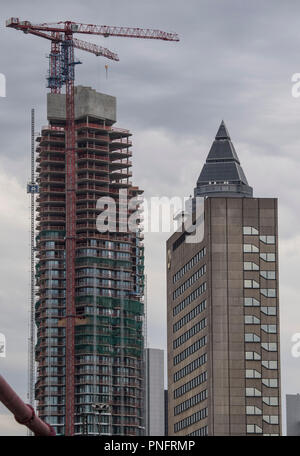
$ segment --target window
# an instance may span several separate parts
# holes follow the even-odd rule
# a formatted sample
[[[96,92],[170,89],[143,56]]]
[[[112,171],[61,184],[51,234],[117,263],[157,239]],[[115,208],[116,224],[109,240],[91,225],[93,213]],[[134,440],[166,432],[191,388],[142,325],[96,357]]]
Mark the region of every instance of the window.
[[[254,316],[250,315],[246,315],[245,318],[245,324],[258,324],[260,323],[260,319]]]
[[[205,247],[200,251],[187,263],[173,276],[173,283],[176,283],[179,279],[183,277],[185,273],[189,270],[201,260],[206,254],[206,249]],[[173,250],[175,250],[174,247],[173,245]],[[177,242],[176,240],[175,243]]]
[[[175,407],[174,408],[174,416],[178,415],[182,413],[192,407],[193,407],[206,399],[207,399],[208,395],[207,393],[207,389],[206,389],[186,400]]]
[[[260,275],[266,279],[273,280],[277,279],[276,278],[276,271],[260,271]]]
[[[256,263],[252,262],[244,262],[244,270],[259,270],[259,267]]]
[[[262,366],[268,369],[272,369],[275,370],[278,368],[278,364],[277,361],[273,361],[267,360],[266,361],[262,361]]]
[[[199,339],[190,346],[177,355],[173,358],[173,364],[176,365],[200,349],[207,344],[207,337],[206,335]]]
[[[261,294],[262,294],[267,297],[276,297],[276,289],[272,288],[268,288],[266,289],[262,289],[260,290]]]
[[[246,369],[246,378],[261,378],[261,373],[254,369]]]
[[[185,376],[188,375],[201,366],[207,362],[207,354],[205,353],[187,365],[185,366],[174,374],[174,382],[176,382]]]
[[[261,358],[260,354],[256,352],[245,352],[245,359],[248,360],[260,360]]]
[[[207,370],[199,375],[188,382],[184,384],[175,390],[174,391],[173,395],[175,399],[190,391],[196,387],[203,383],[207,380]]]
[[[262,434],[262,428],[257,425],[253,424],[248,424],[247,427],[247,433],[252,434]]]
[[[271,424],[279,424],[279,420],[278,415],[263,415],[263,420],[268,423]]]
[[[261,397],[261,391],[256,388],[246,388],[246,396],[249,397]]]
[[[192,432],[193,433],[187,434],[190,436],[208,436],[208,426],[205,426],[198,429],[197,430]]]
[[[187,323],[193,319],[204,310],[206,309],[206,299],[199,304],[192,310],[184,316],[178,321],[173,325],[173,332],[175,332],[185,325]]]
[[[265,386],[266,386],[270,388],[277,388],[278,386],[278,379],[269,379],[265,378],[265,380],[263,377],[262,382]]]
[[[251,297],[248,297],[244,298],[244,306],[251,307],[251,306],[255,307],[260,306],[260,302],[256,299]]]
[[[275,253],[261,253],[259,257],[265,261],[270,262],[275,262]]]
[[[279,401],[277,396],[273,396],[271,397],[263,397],[263,402],[268,405],[271,406],[277,406],[279,405]]]
[[[260,241],[264,242],[262,243],[271,244],[275,244],[275,236],[267,235],[263,235],[261,236],[260,237]]]
[[[208,409],[207,407],[200,410],[178,422],[174,424],[174,431],[175,433],[185,428],[190,426],[195,423],[196,423],[205,418],[208,416]]]
[[[246,235],[258,235],[259,233],[257,229],[253,227],[248,226],[244,226],[243,229],[243,234]]]
[[[249,415],[262,415],[262,411],[259,407],[253,406],[246,406],[246,414]]]
[[[173,308],[173,316],[175,316],[179,313],[192,302],[196,299],[202,294],[206,291],[206,282],[204,282],[195,290],[184,299],[177,305]]]
[[[206,264],[205,264],[199,269],[188,279],[179,287],[173,292],[173,300],[174,300],[180,296],[181,294],[185,292],[185,290],[192,286],[196,281],[206,273]]]
[[[255,253],[259,252],[259,251],[258,247],[253,244],[244,244],[243,249],[244,253]]]
[[[258,335],[251,333],[246,333],[245,336],[245,342],[260,342],[260,337]]]
[[[173,342],[173,348],[175,349],[177,348],[188,340],[196,334],[200,332],[202,330],[207,326],[207,318],[204,318],[201,320],[184,333],[176,339]]]
[[[262,312],[267,315],[275,315],[277,314],[277,310],[276,307],[268,306],[265,306],[261,307],[261,312]]]
[[[248,280],[244,280],[244,288],[257,288],[255,289],[259,288],[259,283],[254,280],[250,280],[246,279]]]
[[[268,333],[270,333],[275,334],[277,330],[277,326],[274,324],[270,324],[268,325],[261,325],[262,330]]]
[[[261,345],[264,350],[269,351],[276,352],[277,350],[277,343],[262,343]]]

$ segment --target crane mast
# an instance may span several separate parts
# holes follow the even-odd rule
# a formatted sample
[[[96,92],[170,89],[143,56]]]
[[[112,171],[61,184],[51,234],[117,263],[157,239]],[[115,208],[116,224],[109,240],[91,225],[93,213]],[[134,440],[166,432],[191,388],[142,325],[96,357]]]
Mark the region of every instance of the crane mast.
[[[69,436],[74,434],[75,359],[75,319],[76,315],[75,300],[75,262],[76,240],[76,156],[74,84],[75,76],[75,66],[78,62],[74,61],[74,47],[83,50],[117,61],[119,60],[117,54],[94,44],[73,38],[74,33],[121,37],[162,40],[167,41],[180,41],[177,33],[170,33],[158,30],[127,27],[117,27],[79,23],[68,21],[53,23],[33,24],[29,21],[22,21],[18,18],[11,18],[6,21],[6,26],[30,34],[47,39],[51,41],[51,51],[49,57],[49,69],[48,86],[52,93],[60,93],[61,87],[65,84],[66,98],[65,151],[66,178],[65,182],[66,198],[66,233],[65,240],[66,262],[66,387],[65,402],[66,412],[65,434]]]

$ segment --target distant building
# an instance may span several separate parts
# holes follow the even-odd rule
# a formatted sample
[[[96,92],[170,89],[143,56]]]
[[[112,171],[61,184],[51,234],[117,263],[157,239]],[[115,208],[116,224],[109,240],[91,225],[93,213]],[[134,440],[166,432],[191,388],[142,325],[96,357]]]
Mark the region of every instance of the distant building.
[[[287,436],[300,436],[300,394],[289,394],[287,395],[286,396],[286,409],[287,429]]]
[[[167,240],[167,308],[168,330],[168,428],[170,436],[189,435],[193,436],[274,435],[281,435],[280,371],[278,273],[278,237],[277,198],[254,198],[224,122],[222,122],[199,177],[194,191],[195,203],[201,202],[201,210],[197,217],[197,229],[201,234],[196,241],[187,228],[181,232],[176,232]]]
[[[146,368],[146,424],[146,436],[164,436],[165,432],[165,416],[164,381],[164,350],[148,348],[145,350]]]

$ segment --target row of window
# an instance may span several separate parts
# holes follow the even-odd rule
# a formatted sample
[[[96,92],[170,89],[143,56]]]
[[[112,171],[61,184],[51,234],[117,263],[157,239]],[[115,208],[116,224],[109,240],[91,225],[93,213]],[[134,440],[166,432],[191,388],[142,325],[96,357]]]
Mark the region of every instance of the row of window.
[[[192,407],[207,399],[208,395],[207,393],[207,389],[206,389],[186,400],[174,408],[174,416],[178,415]]]
[[[193,319],[204,310],[206,309],[206,300],[204,300],[199,304],[192,310],[184,316],[177,322],[173,325],[173,332],[175,332],[177,331],[186,324]]]
[[[249,415],[262,415],[262,409],[256,406],[247,406],[246,409],[246,414]],[[278,415],[263,415],[263,421],[267,422],[269,424],[279,424],[279,419]]]
[[[173,362],[174,366],[188,357],[200,349],[207,344],[208,337],[206,335],[199,339],[190,346],[181,352],[173,358]]]
[[[266,279],[271,280],[275,280],[276,278],[276,271],[272,270],[268,271],[260,271],[260,276],[261,276]],[[254,271],[259,270],[259,267],[256,263],[252,262],[244,262],[244,270],[250,270]]]
[[[205,353],[178,371],[174,374],[174,382],[176,382],[187,375],[191,373],[198,368],[207,362],[207,354]]]
[[[278,396],[266,396],[262,397],[263,404],[264,403],[269,406],[278,406],[279,404],[279,400]],[[246,396],[249,397],[261,397],[261,391],[256,388],[246,388]],[[246,413],[249,414],[254,414],[252,413]]]
[[[188,271],[202,259],[206,254],[206,247],[205,247],[201,250],[188,262],[177,272],[173,275],[173,283],[176,283],[179,279],[183,277],[187,271]]]
[[[249,289],[258,289],[259,287],[259,283],[256,281],[251,279],[247,279],[245,280],[244,281],[244,288]],[[276,297],[276,289],[274,288],[270,288],[264,289],[266,288],[261,288],[260,291],[260,293],[266,297]]]
[[[277,308],[274,306],[262,306],[260,310],[260,311],[266,315],[276,316],[277,314]],[[244,299],[244,306],[247,307],[258,307],[260,306],[260,302],[257,299],[248,297]]]
[[[126,271],[116,271],[108,269],[96,268],[81,268],[76,270],[76,276],[89,276],[94,277],[99,276],[103,276],[111,278],[117,277],[116,278],[128,279],[131,277],[131,273]],[[53,272],[58,272],[60,271],[51,271],[53,276]]]
[[[257,253],[259,252],[259,248],[256,245],[252,244],[244,244],[243,247],[243,252],[246,253]],[[267,262],[275,262],[276,257],[275,253],[260,253],[260,258]]]
[[[255,369],[246,369],[245,377],[250,379],[251,378],[261,378],[261,372],[260,372]],[[262,365],[267,369],[273,370],[277,370],[278,366],[278,365],[277,361],[262,361]]]
[[[113,287],[123,287],[121,286],[127,287],[127,288],[131,286],[131,282],[130,281],[118,280],[107,279],[105,278],[101,279],[96,277],[84,277],[86,278],[81,278],[76,280],[76,286],[93,286],[93,287],[97,286],[106,287],[104,286]],[[53,287],[57,286],[52,282],[60,282],[57,280],[51,280],[51,283]],[[47,284],[50,281],[46,281],[46,286]]]
[[[273,235],[262,235],[259,237],[260,241],[261,241],[267,244],[275,244],[275,236]],[[253,227],[248,226],[244,226],[243,229],[243,234],[246,235],[258,235],[259,233],[257,229]]]
[[[183,334],[173,341],[173,348],[176,349],[196,334],[200,332],[202,330],[207,326],[207,318],[203,318],[191,328],[185,332]]]
[[[174,424],[174,432],[178,432],[185,428],[190,426],[202,420],[208,416],[208,410],[207,406],[184,419]]]
[[[174,390],[174,397],[175,399],[190,391],[196,387],[203,383],[207,380],[207,370],[199,375],[178,388]]]
[[[187,306],[192,302],[199,296],[205,292],[207,287],[206,282],[204,282],[195,290],[188,296],[186,298],[173,308],[173,316],[175,316],[179,313]]]
[[[245,342],[260,342],[260,336],[254,333],[245,333]],[[269,334],[276,334],[277,332],[276,330],[277,326],[273,324],[274,325],[271,324],[267,325],[261,325],[261,329],[265,332]],[[252,317],[255,318],[257,317]]]
[[[183,292],[191,286],[201,277],[206,273],[206,264],[205,264],[199,269],[191,276],[179,287],[173,292],[173,300],[180,296]]]
[[[131,258],[131,254],[126,252],[115,251],[107,250],[100,250],[89,248],[85,249],[80,249],[76,252],[76,256],[79,257],[85,256],[90,257],[111,258],[124,258],[129,259]]]
[[[244,299],[244,306],[247,307],[258,307],[260,306],[260,302],[255,298],[251,297],[247,297],[245,298]],[[267,315],[276,315],[276,307],[272,306],[265,306],[261,307],[261,312],[265,313]]]
[[[115,290],[108,288],[86,287],[84,287],[77,291],[77,296],[85,296],[89,295],[94,296],[108,296],[112,297],[117,296],[124,296],[128,295],[129,290]],[[57,294],[59,290],[52,289],[54,290],[48,290],[49,292],[50,293],[46,292],[46,295],[49,296]],[[65,290],[61,293],[64,297],[65,295]]]
[[[245,354],[245,359],[248,360],[259,360],[261,359],[261,355],[259,353],[250,351],[251,352],[247,351]],[[277,351],[277,343],[262,343],[262,348],[266,350],[266,351],[275,352]]]
[[[190,436],[208,436],[208,426],[206,426],[208,425],[204,426],[189,434],[187,435]]]
[[[257,317],[252,315],[245,315],[244,320],[246,325],[247,324],[253,325],[256,324],[260,324],[260,318]],[[273,333],[275,334],[277,330],[277,328],[276,324],[268,324],[266,325],[261,325],[262,330],[268,333]]]

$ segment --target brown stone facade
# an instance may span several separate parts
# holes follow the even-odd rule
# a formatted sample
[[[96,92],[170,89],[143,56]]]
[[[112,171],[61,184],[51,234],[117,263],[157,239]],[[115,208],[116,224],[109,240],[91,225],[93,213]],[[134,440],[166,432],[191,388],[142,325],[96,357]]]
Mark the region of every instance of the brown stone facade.
[[[167,310],[168,332],[168,363],[169,435],[281,435],[280,360],[278,278],[278,233],[277,200],[270,198],[212,197],[205,200],[205,233],[202,243],[192,244],[185,242],[185,233],[174,233],[167,242]]]

